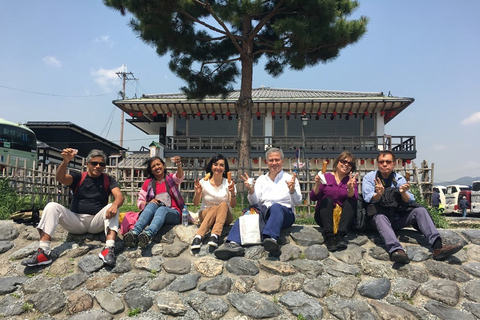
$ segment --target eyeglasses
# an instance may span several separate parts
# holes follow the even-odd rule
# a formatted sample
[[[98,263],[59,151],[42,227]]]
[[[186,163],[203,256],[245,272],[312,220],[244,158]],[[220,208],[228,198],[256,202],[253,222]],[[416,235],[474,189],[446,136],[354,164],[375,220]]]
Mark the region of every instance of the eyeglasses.
[[[393,160],[378,160],[377,162],[380,164],[384,164],[384,163],[388,164],[392,164],[393,162]]]
[[[356,164],[354,162],[350,162],[344,159],[338,161],[340,162],[340,163],[344,165],[348,165],[348,166],[352,167]]]
[[[105,167],[106,165],[106,163],[104,162],[100,162],[92,161],[88,163],[90,163],[90,166],[91,164],[94,168],[95,167],[98,165],[101,167]]]

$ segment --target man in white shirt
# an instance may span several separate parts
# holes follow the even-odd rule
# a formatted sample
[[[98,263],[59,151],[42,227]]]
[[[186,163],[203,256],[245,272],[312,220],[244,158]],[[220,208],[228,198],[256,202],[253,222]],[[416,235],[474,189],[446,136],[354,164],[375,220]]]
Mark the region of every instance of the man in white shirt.
[[[294,207],[301,203],[302,198],[300,186],[295,173],[292,175],[283,171],[284,154],[282,150],[278,148],[271,148],[266,153],[267,164],[269,172],[259,177],[254,184],[249,183],[248,174],[241,175],[245,185],[248,190],[248,199],[251,205],[256,205],[265,206],[267,210],[265,217],[265,227],[261,230],[264,249],[269,252],[275,252],[279,249],[277,241],[280,235],[281,229],[291,226],[295,221]],[[227,243],[218,248],[214,253],[217,258],[225,260],[235,256],[240,256],[244,255],[244,249],[241,245],[239,223],[237,219],[227,238]]]

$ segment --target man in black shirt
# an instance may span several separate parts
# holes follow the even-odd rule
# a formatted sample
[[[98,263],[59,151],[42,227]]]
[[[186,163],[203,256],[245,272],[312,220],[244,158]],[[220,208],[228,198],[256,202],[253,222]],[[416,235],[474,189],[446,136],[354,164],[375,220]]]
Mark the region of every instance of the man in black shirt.
[[[53,202],[48,203],[44,208],[42,218],[37,227],[40,237],[40,244],[36,253],[28,259],[22,261],[22,265],[28,266],[47,265],[52,262],[50,246],[51,237],[58,223],[66,230],[73,234],[96,233],[104,231],[106,235],[106,246],[99,254],[99,258],[103,260],[105,264],[114,266],[116,262],[114,246],[119,224],[118,209],[123,204],[124,198],[115,179],[103,173],[106,165],[106,155],[103,151],[95,149],[90,151],[86,159],[87,165],[87,172],[67,174],[66,170],[68,164],[75,156],[78,150],[67,148],[62,151],[63,160],[57,169],[56,180],[63,184],[70,186],[74,192],[70,210],[60,204]],[[113,203],[108,204],[110,192],[114,198]]]

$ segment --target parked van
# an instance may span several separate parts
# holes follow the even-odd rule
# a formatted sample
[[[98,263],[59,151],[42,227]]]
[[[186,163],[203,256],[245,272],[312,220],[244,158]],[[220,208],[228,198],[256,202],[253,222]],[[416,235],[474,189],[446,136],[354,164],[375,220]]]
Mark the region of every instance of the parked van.
[[[480,181],[474,181],[472,185],[471,198],[470,205],[471,203],[471,213],[480,213]]]
[[[457,210],[459,198],[460,191],[462,191],[471,190],[469,186],[463,185],[451,185],[447,186],[446,194],[445,198],[446,202],[444,213],[458,213]]]
[[[439,208],[441,208],[445,209],[446,203],[446,197],[445,199],[446,193],[446,189],[448,189],[444,186],[435,186],[434,185],[433,190],[439,192],[440,198],[440,204]]]
[[[471,211],[471,190],[463,190],[465,191],[460,191],[458,199],[459,199],[456,207],[455,210],[456,213],[463,214],[462,210],[459,203],[463,196],[464,198],[464,195],[466,199],[470,205],[468,208],[467,206],[467,214],[470,214]]]

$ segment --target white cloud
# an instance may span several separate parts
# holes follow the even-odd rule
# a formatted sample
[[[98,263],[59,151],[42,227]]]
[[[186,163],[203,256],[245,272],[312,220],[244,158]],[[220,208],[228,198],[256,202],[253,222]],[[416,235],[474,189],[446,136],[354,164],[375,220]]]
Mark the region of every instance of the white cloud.
[[[461,121],[461,124],[465,126],[468,125],[473,124],[480,123],[480,112],[475,112],[477,113],[474,113],[467,118]]]
[[[113,40],[107,35],[108,36],[101,36],[93,40],[94,43],[103,43],[110,47],[111,47],[115,44]]]
[[[432,146],[432,150],[435,151],[442,151],[447,149],[445,145],[437,144],[436,144]]]
[[[99,84],[102,88],[103,89],[109,91],[116,88],[122,88],[119,86],[120,80],[120,79],[116,73],[123,70],[123,66],[120,67],[112,69],[106,69],[100,68],[96,70],[91,71],[91,75],[93,76],[95,82]]]
[[[56,57],[52,56],[47,56],[42,59],[45,64],[49,66],[56,67],[61,67],[62,65],[61,63]]]

